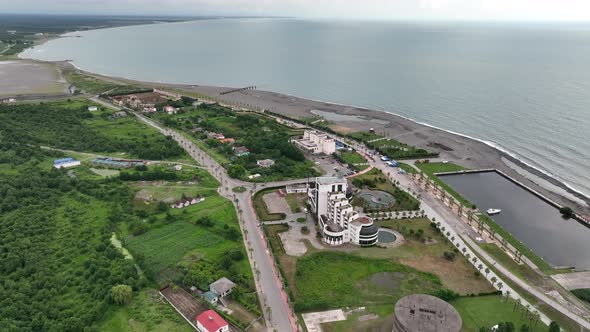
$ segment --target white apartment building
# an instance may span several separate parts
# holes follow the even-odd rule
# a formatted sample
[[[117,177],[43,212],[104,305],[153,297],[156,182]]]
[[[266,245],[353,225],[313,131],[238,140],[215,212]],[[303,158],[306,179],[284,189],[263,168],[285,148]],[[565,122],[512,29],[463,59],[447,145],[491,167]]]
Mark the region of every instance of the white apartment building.
[[[346,191],[348,187],[346,180],[342,178],[334,177],[317,177],[314,186],[310,186],[308,193],[309,200],[313,211],[316,215],[324,242],[330,245],[340,245],[346,243],[352,243],[363,246],[368,246],[376,244],[378,239],[378,228],[370,217],[361,216],[354,209],[346,196]]]
[[[314,130],[305,130],[304,135],[302,139],[291,140],[299,147],[306,152],[316,154],[324,153],[325,154],[331,154],[336,152],[336,143],[334,139],[329,137],[327,134]]]

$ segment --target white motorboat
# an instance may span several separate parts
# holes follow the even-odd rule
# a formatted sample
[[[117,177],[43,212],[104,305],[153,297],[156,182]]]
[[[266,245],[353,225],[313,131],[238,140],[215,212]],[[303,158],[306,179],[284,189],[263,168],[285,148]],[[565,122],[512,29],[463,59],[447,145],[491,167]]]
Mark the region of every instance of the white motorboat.
[[[488,215],[492,215],[499,214],[501,211],[501,209],[490,209],[486,210],[486,212]]]

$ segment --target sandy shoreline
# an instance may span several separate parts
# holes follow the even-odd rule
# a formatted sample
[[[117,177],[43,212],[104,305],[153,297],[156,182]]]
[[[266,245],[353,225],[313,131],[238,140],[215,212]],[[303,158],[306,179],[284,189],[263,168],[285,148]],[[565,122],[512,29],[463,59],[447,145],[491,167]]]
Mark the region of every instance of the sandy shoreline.
[[[222,95],[220,93],[230,90],[230,87],[145,82],[81,71],[103,79],[116,81],[127,84],[134,84],[150,87],[165,87],[179,89],[214,97],[228,102],[241,104],[247,107],[256,107],[268,110],[291,118],[298,119],[321,115],[332,123],[334,129],[343,132],[366,131],[370,128],[407,144],[420,147],[440,153],[440,159],[458,163],[467,168],[477,169],[496,168],[560,205],[570,206],[582,214],[590,214],[590,198],[570,188],[565,184],[545,173],[524,163],[510,154],[476,139],[429,126],[395,114],[363,108],[307,99],[269,91],[249,90]],[[73,64],[61,61],[60,66],[73,68]]]

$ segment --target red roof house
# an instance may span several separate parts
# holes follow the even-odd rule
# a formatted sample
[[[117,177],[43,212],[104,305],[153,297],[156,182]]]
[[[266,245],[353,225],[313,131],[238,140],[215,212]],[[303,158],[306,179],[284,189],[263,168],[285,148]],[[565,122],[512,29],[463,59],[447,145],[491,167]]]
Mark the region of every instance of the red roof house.
[[[218,313],[213,310],[207,310],[196,317],[197,324],[197,328],[202,332],[224,332],[229,331],[229,325]]]

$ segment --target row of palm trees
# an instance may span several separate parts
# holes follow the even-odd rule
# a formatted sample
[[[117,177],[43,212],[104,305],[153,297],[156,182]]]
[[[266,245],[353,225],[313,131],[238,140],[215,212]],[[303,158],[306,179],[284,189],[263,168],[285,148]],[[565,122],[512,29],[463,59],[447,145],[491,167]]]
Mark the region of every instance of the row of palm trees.
[[[448,203],[452,211],[454,206],[458,214],[462,219],[466,214],[467,218],[467,222],[470,226],[474,226],[473,223],[475,222],[476,229],[479,235],[483,236],[484,231],[491,237],[497,240],[497,242],[503,250],[509,253],[509,257],[511,255],[518,264],[522,261],[522,253],[508,243],[508,241],[490,228],[485,222],[485,221],[478,217],[474,209],[469,209],[463,206],[461,202],[447,193],[442,187],[436,184],[433,180],[428,178],[424,173],[420,172],[417,177],[419,183],[426,181],[426,186],[431,186],[438,191],[442,198],[443,202],[448,202]]]
[[[461,250],[462,253],[466,258],[469,261],[481,272],[485,273],[486,279],[491,271],[488,266],[484,268],[484,264],[480,261],[478,257],[467,252],[467,246],[462,244],[460,241],[455,242],[456,239],[454,235],[451,235],[450,231],[447,230],[446,227],[441,224],[441,222],[436,222],[436,218],[432,218],[432,222],[436,224],[437,228],[454,244],[456,248]],[[503,282],[499,280],[496,276],[492,276],[489,280],[491,281],[492,285],[495,285],[497,289],[501,291],[504,286]]]

